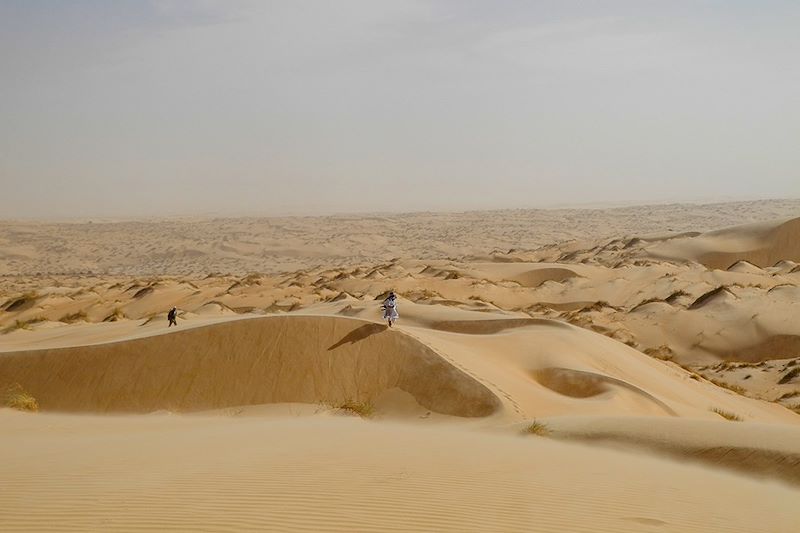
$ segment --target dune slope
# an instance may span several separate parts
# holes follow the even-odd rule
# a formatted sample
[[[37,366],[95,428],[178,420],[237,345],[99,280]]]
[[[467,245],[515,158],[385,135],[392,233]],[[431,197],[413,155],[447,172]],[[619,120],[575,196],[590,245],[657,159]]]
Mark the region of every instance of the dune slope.
[[[698,236],[672,240],[652,246],[649,251],[654,257],[689,259],[696,261],[711,269],[726,269],[733,266],[738,262],[744,261],[762,268],[770,267],[783,260],[800,261],[800,217],[785,221],[753,224],[728,228],[702,234]]]
[[[281,316],[238,320],[120,342],[88,346],[3,353],[0,357],[0,383],[18,383],[38,400],[43,410],[109,412],[149,412],[162,409],[181,411],[205,410],[231,406],[284,402],[325,403],[372,400],[388,389],[398,388],[411,394],[421,406],[440,413],[461,416],[486,416],[498,409],[500,402],[488,389],[446,361],[430,348],[411,337],[382,325],[350,318],[315,316]]]

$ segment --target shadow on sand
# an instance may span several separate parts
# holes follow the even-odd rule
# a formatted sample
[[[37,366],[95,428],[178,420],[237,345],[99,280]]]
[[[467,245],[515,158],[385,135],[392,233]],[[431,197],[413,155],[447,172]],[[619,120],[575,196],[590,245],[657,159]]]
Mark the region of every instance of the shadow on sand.
[[[343,345],[348,343],[352,344],[360,341],[372,335],[388,329],[387,325],[371,323],[360,326],[353,330],[340,340],[328,348],[328,351],[333,350]]]

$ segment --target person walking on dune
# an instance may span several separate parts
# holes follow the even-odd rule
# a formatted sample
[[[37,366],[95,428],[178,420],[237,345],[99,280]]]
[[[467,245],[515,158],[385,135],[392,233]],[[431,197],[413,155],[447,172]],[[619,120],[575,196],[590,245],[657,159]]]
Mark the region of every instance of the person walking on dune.
[[[177,311],[176,307],[173,307],[168,313],[168,319],[169,323],[168,327],[170,327],[173,325],[177,326],[177,322],[176,319],[177,315]]]
[[[397,309],[397,299],[395,293],[390,291],[389,295],[383,302],[382,306],[383,312],[383,317],[385,321],[386,319],[390,328],[393,324],[399,317]]]

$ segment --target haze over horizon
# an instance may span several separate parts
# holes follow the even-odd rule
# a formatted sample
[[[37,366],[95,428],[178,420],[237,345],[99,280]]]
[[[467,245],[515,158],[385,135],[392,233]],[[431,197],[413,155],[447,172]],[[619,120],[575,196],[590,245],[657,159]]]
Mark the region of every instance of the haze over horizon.
[[[68,2],[0,1],[0,218],[29,217],[274,214],[481,209],[800,197],[800,62],[800,4],[788,1],[566,2],[348,1],[344,2],[80,1]]]

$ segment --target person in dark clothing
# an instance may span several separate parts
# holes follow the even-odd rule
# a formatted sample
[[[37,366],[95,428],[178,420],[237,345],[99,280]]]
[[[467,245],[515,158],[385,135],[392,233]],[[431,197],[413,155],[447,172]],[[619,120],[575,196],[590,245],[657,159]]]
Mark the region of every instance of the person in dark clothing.
[[[177,315],[177,311],[176,307],[173,307],[168,313],[168,317],[169,323],[168,327],[170,327],[173,325],[177,326],[177,322],[176,319]]]

